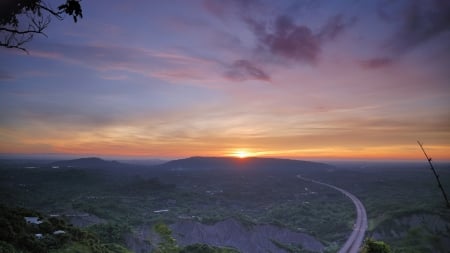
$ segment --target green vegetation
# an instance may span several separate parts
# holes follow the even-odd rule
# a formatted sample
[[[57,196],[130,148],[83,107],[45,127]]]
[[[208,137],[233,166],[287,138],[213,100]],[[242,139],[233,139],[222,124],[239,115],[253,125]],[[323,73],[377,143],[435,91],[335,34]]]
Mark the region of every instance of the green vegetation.
[[[34,211],[21,208],[8,208],[0,205],[0,252],[7,252],[38,253],[42,252],[65,253],[85,252],[98,253],[125,253],[130,252],[121,246],[116,244],[106,244],[101,242],[95,235],[84,230],[67,225],[65,221],[52,217],[49,218]],[[40,223],[27,223],[24,217],[38,217]]]
[[[406,163],[372,164],[365,165],[363,169],[357,164],[345,164],[345,170],[337,170],[333,173],[321,175],[318,179],[335,185],[351,192],[359,198],[365,205],[369,220],[369,228],[368,233],[390,245],[392,252],[446,252],[445,246],[449,244],[450,232],[444,227],[450,225],[450,212],[446,207],[432,173],[426,163]],[[440,177],[445,188],[450,188],[450,166],[446,164],[435,165],[440,172]]]
[[[391,253],[390,246],[385,243],[381,241],[377,241],[372,239],[373,238],[367,238],[364,242],[362,253]]]
[[[60,249],[52,250],[51,249],[50,253],[131,253],[130,251],[123,247],[119,245],[115,244],[104,244],[100,246],[94,247],[90,245],[86,245],[82,243],[71,243]]]
[[[95,224],[88,230],[94,233],[105,243],[114,242],[124,245],[123,235],[133,231],[133,227],[145,224],[150,225],[163,221],[169,224],[177,221],[181,217],[189,217],[200,222],[212,224],[231,217],[250,227],[256,224],[271,224],[314,235],[321,239],[327,244],[342,240],[351,229],[354,213],[352,203],[341,194],[325,187],[299,180],[293,174],[287,174],[276,177],[267,174],[243,175],[236,179],[234,175],[215,175],[215,180],[207,180],[209,175],[183,174],[187,186],[176,182],[171,182],[163,176],[158,179],[153,175],[137,176],[132,173],[128,176],[117,177],[98,169],[87,170],[74,168],[53,170],[49,168],[35,169],[12,168],[3,170],[0,176],[0,181],[7,182],[3,200],[9,200],[16,205],[21,205],[51,213],[65,214],[74,210],[104,219],[105,224]],[[169,212],[156,213],[152,211],[168,208]]]
[[[428,228],[424,226],[418,226],[404,230],[406,231],[406,235],[400,237],[392,238],[386,237],[386,241],[392,246],[394,253],[419,252],[446,252],[445,239],[448,238],[448,231],[432,231]],[[398,229],[393,228],[393,232]]]
[[[172,237],[172,233],[171,231],[166,224],[162,223],[158,223],[154,226],[154,230],[159,234],[161,240],[162,241],[158,243],[158,246],[154,253],[176,253],[180,252],[180,249],[176,242],[176,240]]]
[[[285,203],[272,208],[267,212],[262,221],[278,224],[282,226],[286,224],[291,228],[317,236],[324,241],[328,241],[330,242],[338,240],[346,235],[352,226],[352,222],[355,218],[354,208],[350,202],[343,196],[338,193],[336,193],[332,199],[334,201],[326,201],[326,199],[319,198],[313,201],[304,203]]]
[[[183,248],[180,247],[172,236],[172,232],[166,224],[159,222],[154,227],[155,232],[160,236],[160,241],[157,248],[152,252],[159,253],[237,253],[239,252],[233,249],[216,247],[215,247],[204,244],[197,244],[189,245]]]
[[[103,224],[96,224],[89,227],[88,230],[93,233],[97,235],[97,236],[102,242],[109,243],[118,243],[123,244],[125,243],[124,238],[124,234],[132,232],[131,231],[131,227],[127,226],[126,224],[120,223],[109,223]]]
[[[333,189],[297,179],[297,171],[281,170],[219,170],[215,171],[138,169],[128,168],[123,170],[115,169],[51,168],[39,164],[40,168],[28,169],[20,164],[0,165],[0,203],[29,208],[47,214],[58,214],[65,224],[59,224],[50,217],[40,227],[46,234],[56,227],[66,227],[69,222],[78,225],[72,214],[92,217],[82,226],[89,226],[82,231],[94,236],[99,245],[106,248],[112,247],[110,243],[126,246],[124,238],[132,236],[143,227],[153,227],[160,222],[170,224],[185,219],[210,224],[233,217],[249,228],[259,224],[271,224],[312,235],[319,239],[325,246],[325,252],[336,252],[350,233],[356,215],[351,201]],[[425,252],[445,252],[446,238],[450,238],[447,231],[434,223],[450,223],[450,214],[442,203],[442,198],[429,171],[417,165],[396,166],[380,164],[363,170],[358,167],[347,166],[343,169],[310,171],[301,175],[338,186],[356,195],[366,207],[369,220],[369,233],[389,244],[393,252],[412,252],[418,250]],[[428,226],[409,226],[405,218],[424,214],[441,219]],[[63,246],[53,250],[76,250],[90,244],[69,239]],[[442,170],[441,177],[444,186],[450,185],[450,170]],[[14,242],[4,239],[1,246],[7,251]],[[196,245],[197,250],[209,250],[207,245]],[[293,250],[301,250],[295,245],[283,245]],[[160,235],[168,235],[160,227]],[[2,234],[9,226],[2,226]],[[170,239],[166,248],[171,249]],[[174,247],[179,251],[187,249]]]

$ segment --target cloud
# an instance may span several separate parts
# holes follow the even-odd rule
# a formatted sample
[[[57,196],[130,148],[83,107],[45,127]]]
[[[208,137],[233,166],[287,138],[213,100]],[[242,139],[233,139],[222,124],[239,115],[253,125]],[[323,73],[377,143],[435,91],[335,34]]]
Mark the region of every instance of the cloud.
[[[16,78],[12,75],[4,71],[1,71],[0,69],[0,80],[12,80]]]
[[[366,60],[360,61],[360,65],[364,68],[369,69],[373,69],[385,67],[391,65],[393,62],[394,61],[390,58],[385,57],[382,57],[378,58],[374,58]]]
[[[219,68],[223,65],[215,60],[196,56],[192,56],[175,50],[159,51],[150,50],[143,48],[135,48],[106,45],[82,45],[60,44],[52,44],[50,48],[45,47],[31,51],[31,56],[65,62],[91,68],[99,72],[100,77],[106,79],[123,80],[129,73],[142,75],[148,77],[158,78],[162,80],[171,82],[184,81],[192,81],[207,80],[215,72],[220,76]],[[120,73],[120,75],[108,75],[108,73]]]
[[[229,15],[234,11],[237,11],[243,13],[247,13],[256,7],[261,6],[261,3],[257,0],[230,0],[226,1],[216,0],[203,0],[203,6],[207,11],[216,16],[220,18],[224,18]]]
[[[297,24],[292,17],[298,13],[292,14],[293,8],[297,13],[300,9],[309,10],[312,8],[313,2],[305,2],[299,5],[291,4],[289,10],[281,6],[275,7],[261,1],[253,0],[238,0],[228,1],[206,0],[202,3],[206,10],[222,20],[227,19],[240,20],[244,22],[256,38],[256,52],[260,55],[268,55],[271,59],[276,58],[283,60],[313,64],[317,62],[324,43],[335,39],[345,31],[350,26],[356,22],[356,18],[348,19],[342,14],[335,15],[328,18],[322,26],[317,29],[312,29],[308,24]],[[315,9],[317,3],[314,2]]]
[[[79,103],[79,99],[72,97],[64,97],[64,103],[48,98],[52,96],[39,99],[35,98],[37,96],[15,97],[18,101],[9,103],[9,110],[0,112],[0,116],[5,120],[1,126],[9,125],[18,128],[29,128],[31,125],[36,128],[42,127],[46,128],[50,125],[59,129],[89,129],[111,125],[122,121],[130,115],[125,109],[119,108],[112,111],[110,106],[97,101],[99,96],[91,95],[85,95],[83,103]]]
[[[225,73],[225,77],[231,80],[236,81],[255,80],[259,80],[263,81],[270,82],[271,78],[270,77],[265,71],[260,68],[256,66],[251,62],[247,60],[237,60],[231,65],[229,70]]]
[[[108,45],[81,45],[59,44],[52,44],[52,49],[43,48],[32,51],[31,56],[69,63],[91,68],[98,72],[97,76],[103,79],[110,80],[122,80],[131,79],[134,73],[146,77],[154,78],[176,84],[214,87],[223,83],[216,80],[234,81],[257,80],[270,82],[271,78],[269,74],[260,66],[249,60],[237,60],[229,64],[215,59],[202,57],[175,50],[157,51],[140,48],[136,48],[120,47]]]
[[[100,78],[107,80],[116,81],[127,80],[128,78],[128,76],[124,74],[116,74],[106,73],[108,74],[104,74],[100,75]]]
[[[50,49],[34,50],[30,55],[45,58],[59,60],[87,65],[103,70],[125,70],[131,72],[137,72],[143,74],[152,69],[159,67],[179,66],[183,65],[187,66],[190,65],[211,64],[211,61],[197,57],[193,57],[176,52],[165,52],[149,50],[142,48],[135,48],[121,47],[106,45],[81,45],[59,44],[53,44]]]
[[[218,17],[223,18],[225,15],[227,11],[227,6],[226,6],[220,2],[212,0],[204,0],[203,3],[203,7],[209,12]],[[226,3],[228,2],[227,0]]]
[[[391,39],[387,41],[387,47],[399,52],[404,52],[412,49],[434,38],[445,32],[450,31],[450,2],[446,0],[435,0],[433,1],[408,1],[407,4],[396,13],[398,15],[395,20],[399,22],[400,26]],[[382,17],[386,16],[385,20],[391,22],[393,17],[388,15],[381,11],[384,15],[379,16]]]
[[[394,3],[394,2],[389,0],[385,0],[383,1],[379,1],[376,8],[376,13],[379,18],[385,22],[391,23],[394,22],[395,18],[396,15],[395,15],[392,13],[394,9],[392,6]]]
[[[318,36],[322,41],[327,40],[334,40],[349,27],[356,23],[358,18],[354,17],[350,18],[351,19],[346,19],[342,14],[338,14],[328,19],[327,23],[324,25],[318,35]]]
[[[206,0],[202,3],[206,10],[224,21],[234,22],[236,20],[242,21],[256,38],[256,44],[254,50],[258,57],[279,61],[287,61],[299,63],[314,64],[318,62],[324,44],[336,39],[358,20],[354,17],[348,18],[343,13],[330,16],[325,19],[324,23],[316,28],[308,24],[300,23],[295,19],[300,11],[309,11],[317,9],[320,5],[318,1],[304,1],[300,3],[289,4],[283,3],[275,6],[262,1],[254,0],[236,0],[228,1]]]
[[[330,18],[321,29],[315,32],[309,27],[305,25],[297,24],[293,21],[291,17],[284,15],[279,15],[272,23],[263,21],[259,22],[254,19],[246,17],[245,21],[255,35],[258,41],[258,51],[261,53],[268,52],[272,55],[283,59],[312,64],[317,62],[324,43],[335,39],[357,20],[355,19],[346,20],[342,15],[337,15]]]
[[[314,35],[309,27],[301,25],[296,25],[288,16],[279,16],[275,22],[275,27],[274,31],[263,36],[259,33],[260,43],[267,47],[272,54],[297,61],[302,61],[310,63],[316,62],[318,54],[320,53],[320,41],[318,37]],[[260,32],[259,30],[255,30],[255,32]]]

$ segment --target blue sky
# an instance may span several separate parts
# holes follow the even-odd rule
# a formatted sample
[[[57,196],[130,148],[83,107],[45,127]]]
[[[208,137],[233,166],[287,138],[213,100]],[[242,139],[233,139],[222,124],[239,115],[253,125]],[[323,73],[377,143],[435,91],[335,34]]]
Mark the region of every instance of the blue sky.
[[[446,1],[303,1],[214,0],[170,1],[84,1],[82,3],[84,17],[75,24],[70,18],[60,21],[54,19],[46,31],[48,37],[37,36],[26,46],[30,54],[11,49],[0,49],[0,152],[25,154],[48,153],[84,155],[154,157],[181,157],[195,155],[230,155],[243,151],[253,155],[302,158],[415,159],[421,156],[415,140],[421,139],[435,156],[442,159],[450,159],[450,19],[450,3]],[[57,7],[59,1],[51,1]]]

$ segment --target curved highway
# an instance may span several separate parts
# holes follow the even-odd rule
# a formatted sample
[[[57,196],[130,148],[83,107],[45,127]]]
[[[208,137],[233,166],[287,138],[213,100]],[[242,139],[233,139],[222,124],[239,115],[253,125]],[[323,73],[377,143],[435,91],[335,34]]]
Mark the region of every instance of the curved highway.
[[[333,185],[302,177],[299,175],[297,175],[298,178],[303,180],[312,182],[326,186],[334,189],[339,191],[352,200],[356,208],[357,216],[351,235],[349,237],[338,253],[358,253],[359,249],[363,243],[365,232],[367,228],[367,216],[365,208],[359,199],[355,196],[347,191]]]

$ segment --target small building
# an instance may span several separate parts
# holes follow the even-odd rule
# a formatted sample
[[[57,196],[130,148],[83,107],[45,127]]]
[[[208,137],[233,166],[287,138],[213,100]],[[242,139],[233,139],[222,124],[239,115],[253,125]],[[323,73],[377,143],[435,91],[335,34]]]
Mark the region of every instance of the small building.
[[[39,233],[38,233],[34,235],[36,236],[35,237],[38,239],[42,239],[43,238],[43,234]]]
[[[30,224],[35,224],[37,225],[43,223],[39,218],[40,217],[24,217],[25,221]]]
[[[52,233],[55,235],[65,234],[66,232],[63,230],[57,230]]]

